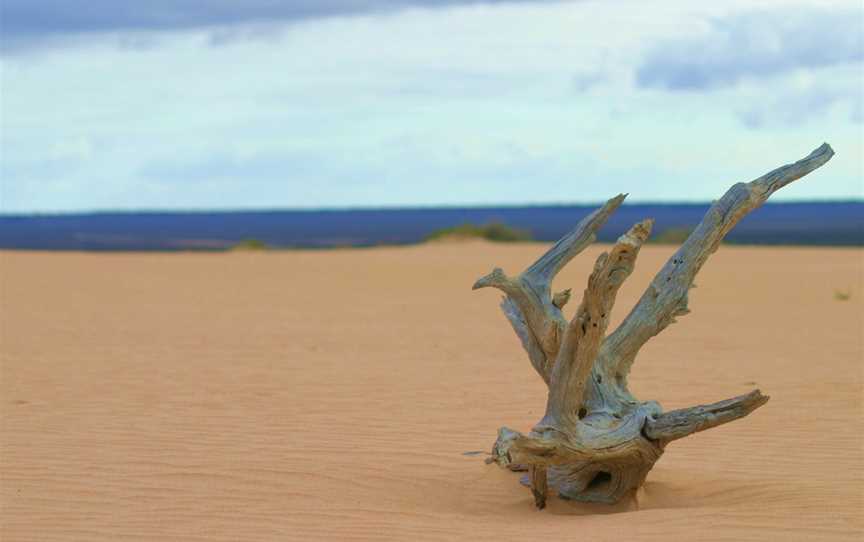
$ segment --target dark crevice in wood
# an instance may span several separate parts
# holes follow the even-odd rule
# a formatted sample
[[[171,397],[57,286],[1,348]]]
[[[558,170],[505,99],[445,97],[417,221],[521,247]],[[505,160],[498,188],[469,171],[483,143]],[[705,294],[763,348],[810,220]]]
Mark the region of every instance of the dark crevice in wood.
[[[777,190],[823,165],[834,155],[826,143],[801,160],[777,169],[749,183],[737,183],[709,208],[702,221],[658,273],[637,303],[616,330],[606,336],[606,329],[619,287],[633,270],[640,249],[649,236],[652,223],[649,219],[634,226],[596,260],[576,313],[568,323],[559,309],[570,299],[570,289],[551,295],[550,282],[565,264],[595,240],[595,233],[624,200],[624,195],[617,196],[582,221],[519,276],[510,278],[498,267],[475,283],[474,288],[495,287],[506,293],[502,308],[521,341],[532,365],[550,389],[544,416],[528,435],[502,426],[488,461],[513,470],[530,470],[527,481],[539,509],[546,507],[547,492],[577,501],[615,503],[641,485],[669,442],[745,417],[769,399],[758,391],[718,402],[663,413],[657,403],[639,401],[628,391],[627,376],[643,344],[689,311],[687,294],[698,271],[737,222],[768,199]]]

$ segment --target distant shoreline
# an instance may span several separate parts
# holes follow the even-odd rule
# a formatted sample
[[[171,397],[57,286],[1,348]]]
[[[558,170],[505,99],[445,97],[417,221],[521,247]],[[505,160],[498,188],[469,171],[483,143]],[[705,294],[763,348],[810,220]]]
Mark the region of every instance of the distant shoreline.
[[[241,243],[276,249],[318,249],[388,245],[408,245],[420,242],[435,231],[467,224],[480,225],[497,223],[529,232],[532,239],[542,242],[555,241],[597,206],[559,204],[485,207],[442,207],[373,209],[190,211],[106,211],[83,213],[0,215],[0,249],[112,251],[217,251],[230,249]],[[726,238],[730,243],[747,245],[864,246],[864,201],[785,202],[769,203],[745,218]],[[655,218],[654,238],[662,238],[667,231],[676,233],[666,241],[671,242],[699,223],[710,203],[634,203],[622,205],[599,233],[598,242],[612,241],[634,223],[648,217]]]

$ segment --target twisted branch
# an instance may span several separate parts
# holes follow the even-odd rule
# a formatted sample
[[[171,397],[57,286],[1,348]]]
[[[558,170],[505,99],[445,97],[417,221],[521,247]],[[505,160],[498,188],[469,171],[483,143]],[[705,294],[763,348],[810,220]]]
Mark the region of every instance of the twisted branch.
[[[653,419],[646,420],[644,431],[645,436],[663,444],[688,436],[694,433],[708,429],[742,418],[763,405],[768,401],[769,397],[762,394],[760,390],[755,390],[747,394],[708,405],[702,405],[666,412]]]
[[[552,280],[567,263],[596,239],[596,232],[627,197],[622,194],[613,198],[579,222],[573,230],[554,245],[533,264],[515,278],[508,277],[500,268],[495,268],[492,272],[477,280],[472,289],[496,287],[508,296],[502,302],[502,309],[519,337],[528,355],[532,365],[548,385],[553,362],[556,358],[562,336],[567,324],[560,310],[569,298],[569,289],[552,297],[550,288]]]
[[[656,402],[640,402],[627,391],[626,376],[641,346],[687,311],[687,294],[697,273],[728,232],[748,213],[762,204],[773,192],[825,164],[834,153],[825,143],[801,161],[777,169],[752,182],[736,184],[708,210],[701,223],[655,277],[649,287],[616,331],[603,339],[619,287],[633,269],[640,248],[650,234],[651,220],[634,225],[609,251],[598,257],[575,315],[568,324],[560,311],[570,297],[569,289],[551,296],[550,283],[563,266],[595,239],[595,232],[625,198],[621,194],[581,221],[577,227],[516,278],[508,277],[498,268],[475,283],[474,289],[491,286],[506,292],[502,307],[535,367],[549,387],[546,414],[528,435],[502,427],[488,461],[507,467],[527,466],[535,506],[544,508],[548,489],[566,498],[592,502],[616,503],[642,482],[669,442],[742,418],[769,400],[759,390],[720,402],[664,412]]]
[[[641,298],[619,327],[611,334],[601,348],[600,357],[608,372],[626,376],[639,350],[647,341],[675,321],[676,317],[688,314],[688,292],[696,275],[710,255],[715,252],[725,235],[747,214],[760,206],[777,190],[817,169],[828,161],[834,153],[829,144],[823,144],[804,159],[776,169],[749,183],[737,183],[709,208],[702,221],[659,272]]]
[[[618,290],[628,276],[632,273],[639,250],[650,234],[653,220],[646,220],[635,225],[626,233],[620,237],[609,253],[600,254],[590,276],[580,306],[565,331],[561,346],[551,374],[546,415],[540,425],[562,427],[572,427],[580,417],[579,412],[582,407],[586,384],[592,370],[597,353],[604,338]]]

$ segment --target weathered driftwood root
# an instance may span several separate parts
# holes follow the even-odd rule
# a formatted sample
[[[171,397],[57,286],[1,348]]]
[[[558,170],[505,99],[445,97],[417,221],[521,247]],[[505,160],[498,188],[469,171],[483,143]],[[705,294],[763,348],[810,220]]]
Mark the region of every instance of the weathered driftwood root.
[[[641,485],[669,442],[744,417],[769,400],[757,390],[732,399],[664,413],[656,402],[639,402],[627,388],[627,375],[642,345],[688,311],[688,292],[697,273],[722,240],[742,217],[765,202],[773,192],[820,167],[834,155],[829,145],[824,144],[802,160],[777,169],[749,183],[738,183],[711,206],[700,224],[662,268],[634,308],[614,332],[606,334],[617,291],[633,270],[640,248],[650,234],[652,223],[649,219],[634,226],[597,259],[578,307],[569,322],[560,311],[570,299],[570,289],[552,295],[549,285],[563,266],[595,240],[595,233],[626,198],[618,195],[586,218],[520,275],[511,278],[498,268],[476,281],[474,288],[496,287],[506,294],[501,305],[534,367],[549,389],[545,415],[528,434],[501,427],[489,461],[516,470],[529,470],[527,480],[538,508],[544,508],[549,489],[564,498],[590,502],[614,503]]]

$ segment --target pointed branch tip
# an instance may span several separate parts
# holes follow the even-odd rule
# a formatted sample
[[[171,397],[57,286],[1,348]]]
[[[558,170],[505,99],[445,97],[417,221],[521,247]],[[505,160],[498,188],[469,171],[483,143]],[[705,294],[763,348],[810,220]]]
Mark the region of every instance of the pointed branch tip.
[[[570,299],[572,290],[569,288],[554,294],[552,304],[560,309],[563,308]]]
[[[699,224],[655,276],[649,287],[618,328],[607,337],[602,347],[601,355],[607,370],[626,376],[640,349],[649,339],[659,333],[687,311],[687,293],[696,275],[711,254],[717,250],[726,234],[747,214],[761,205],[776,191],[810,173],[825,164],[835,153],[828,144],[824,143],[803,159],[777,168],[748,183],[736,183],[720,198],[713,203]]]
[[[649,237],[653,228],[654,220],[650,218],[637,223],[633,226],[617,240],[617,243],[622,244],[627,244],[633,246],[641,246]]]
[[[644,434],[650,439],[664,442],[668,442],[745,417],[758,408],[768,402],[769,396],[764,395],[757,389],[747,394],[710,404],[680,409],[664,413],[653,419],[649,419],[644,428]]]
[[[506,275],[501,268],[496,267],[491,272],[477,280],[472,287],[472,290],[475,290],[486,287],[500,287],[505,285],[511,281]]]

